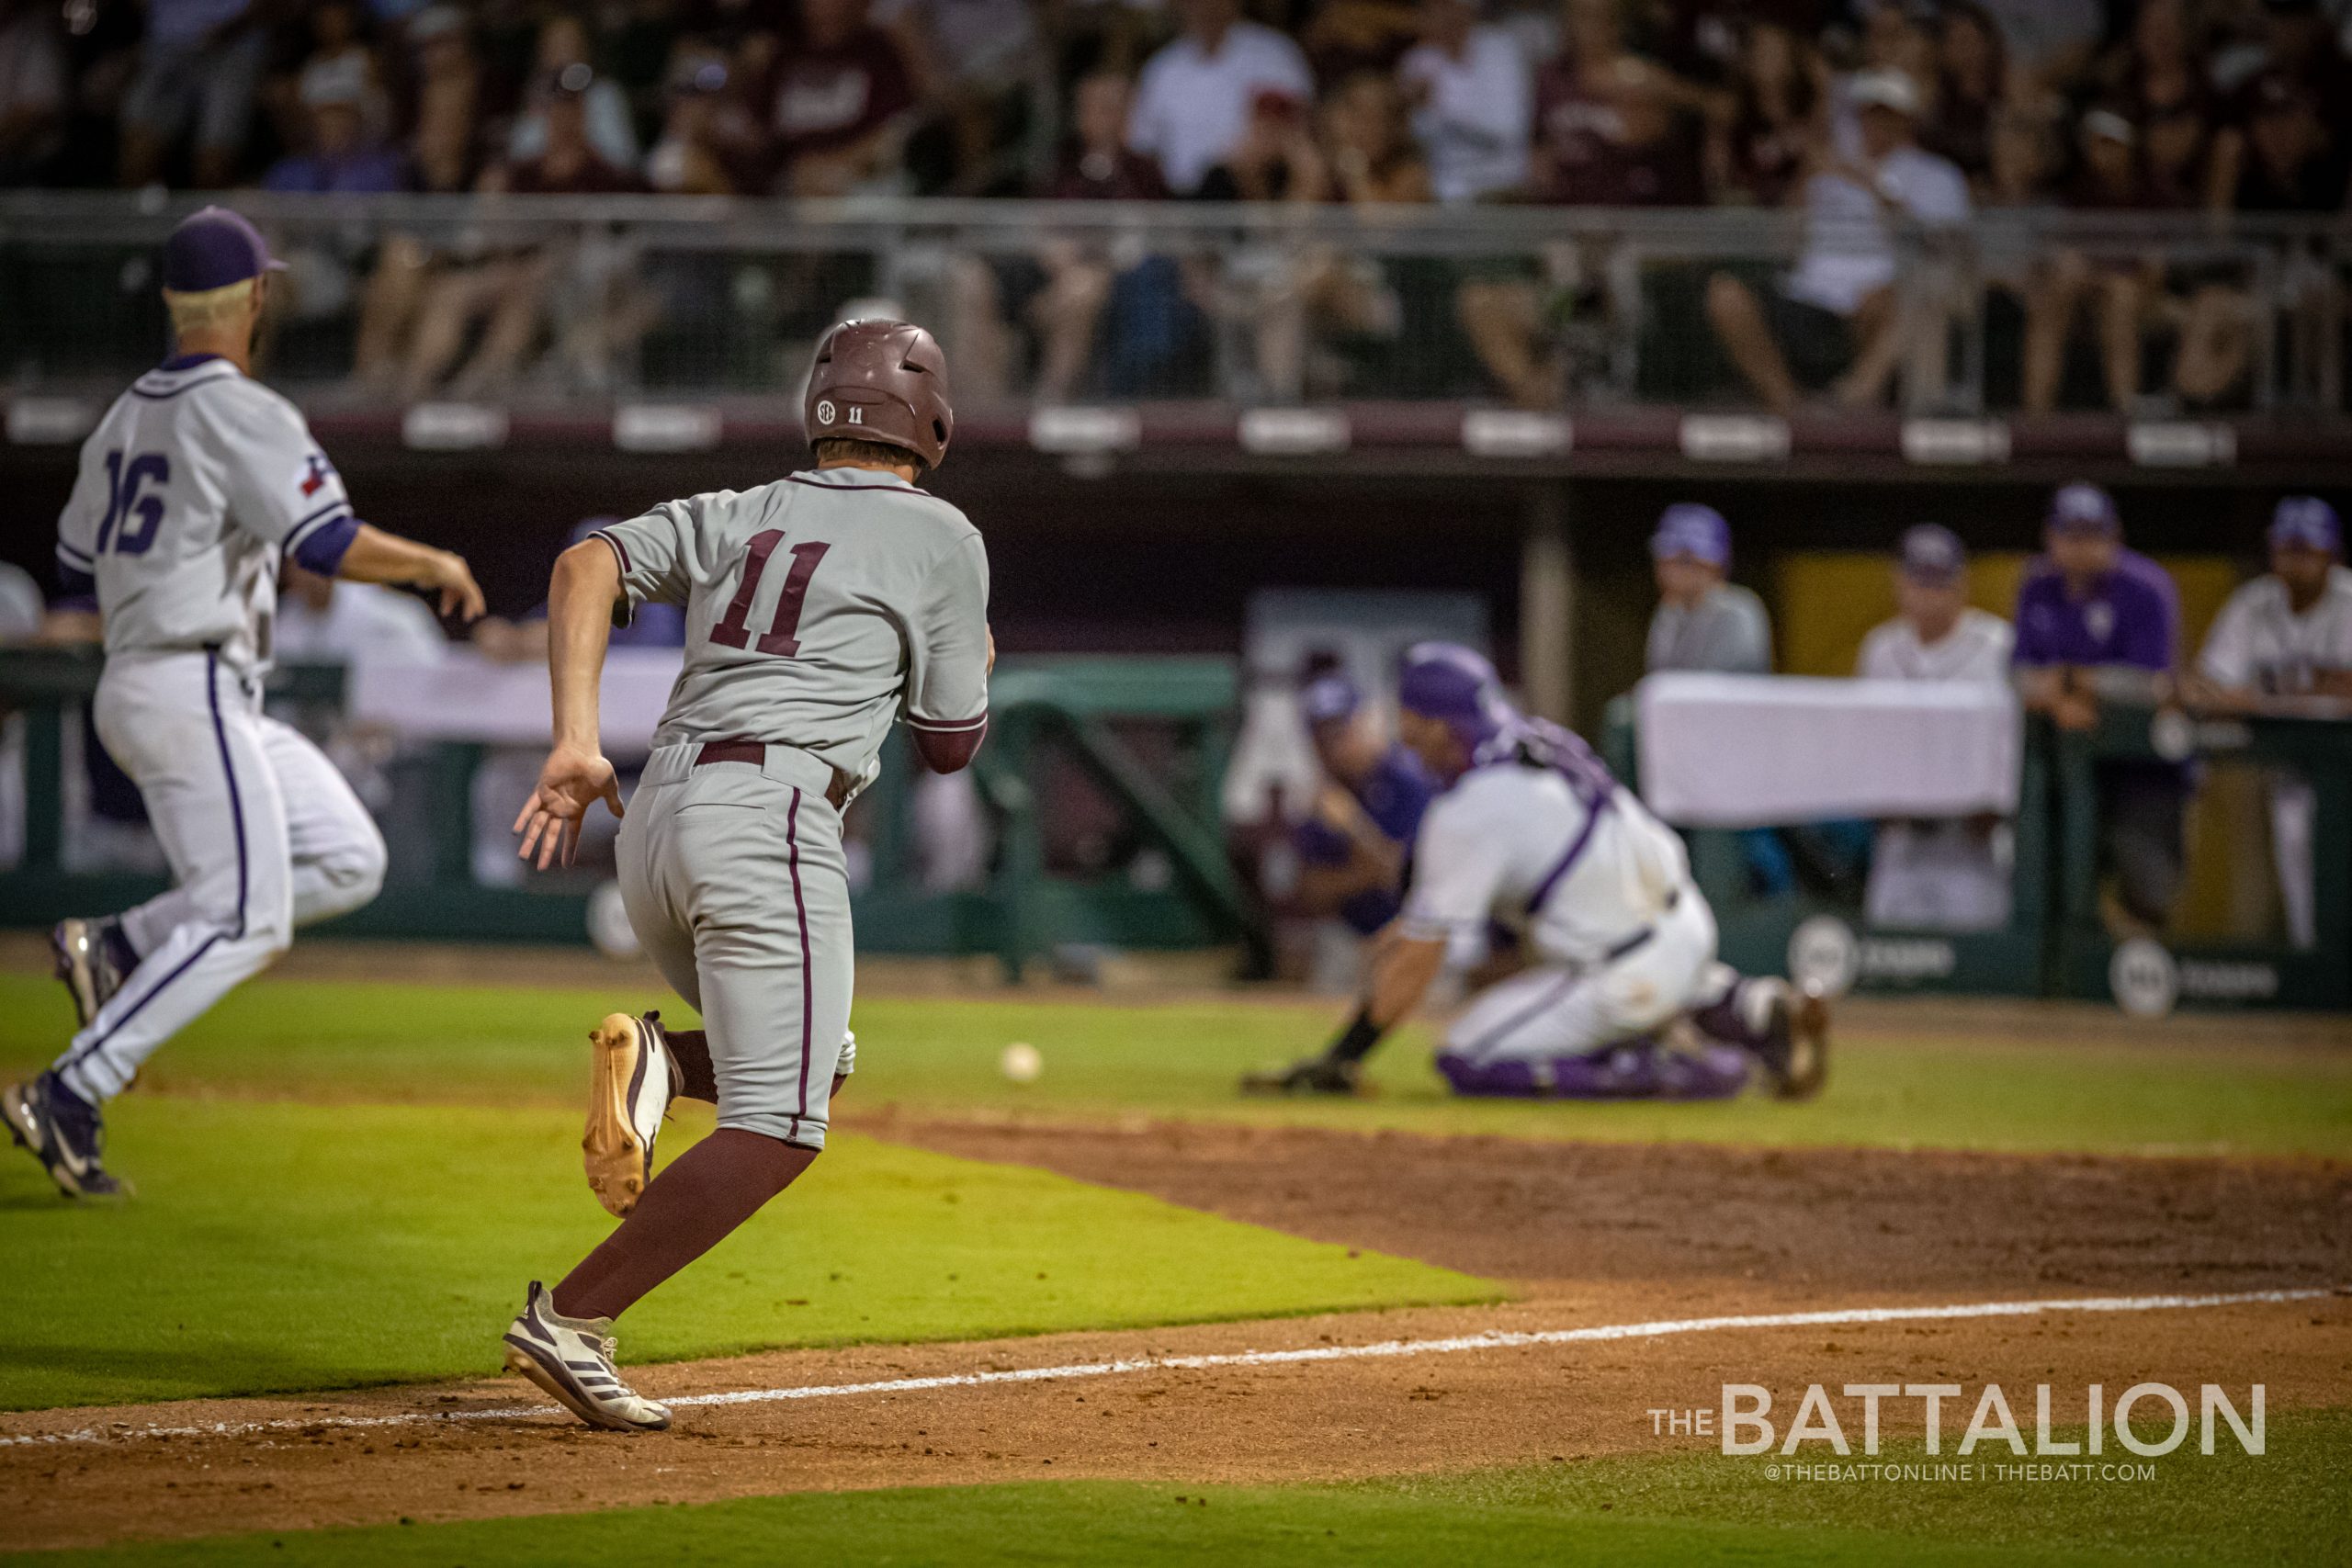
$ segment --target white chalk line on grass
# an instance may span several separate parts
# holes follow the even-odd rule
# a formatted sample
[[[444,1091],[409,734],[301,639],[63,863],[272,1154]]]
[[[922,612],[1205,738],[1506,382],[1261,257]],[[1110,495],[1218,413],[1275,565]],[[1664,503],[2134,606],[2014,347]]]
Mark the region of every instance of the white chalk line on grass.
[[[729,1405],[1115,1376],[1166,1371],[1191,1371],[1410,1357],[1579,1343],[1618,1341],[1722,1331],[2029,1316],[2069,1313],[2135,1313],[2303,1302],[2340,1294],[2338,1287],[2214,1293],[2006,1301],[1929,1306],[1858,1308],[1662,1320],[1549,1330],[1490,1331],[1451,1337],[1269,1350],[1137,1358],[1052,1366],[898,1378],[863,1382],[734,1391],[665,1399],[672,1409]],[[537,1404],[448,1411],[410,1411],[370,1416],[314,1416],[167,1427],[113,1427],[0,1437],[0,1447],[124,1442],[161,1438],[226,1437],[568,1416],[558,1405]]]

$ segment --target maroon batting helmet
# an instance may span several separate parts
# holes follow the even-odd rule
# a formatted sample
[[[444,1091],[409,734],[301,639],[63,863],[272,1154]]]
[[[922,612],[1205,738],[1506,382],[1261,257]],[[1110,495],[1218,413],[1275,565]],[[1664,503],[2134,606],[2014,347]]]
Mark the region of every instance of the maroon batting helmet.
[[[912,451],[930,468],[938,467],[949,445],[954,423],[944,353],[929,333],[910,323],[888,319],[842,321],[829,331],[817,345],[803,411],[808,441],[837,437],[881,443]]]

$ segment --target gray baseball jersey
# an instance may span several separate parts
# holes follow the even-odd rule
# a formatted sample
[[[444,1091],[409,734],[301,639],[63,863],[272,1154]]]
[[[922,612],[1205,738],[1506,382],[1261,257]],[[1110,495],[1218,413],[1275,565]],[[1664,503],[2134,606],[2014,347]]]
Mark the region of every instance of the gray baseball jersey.
[[[2292,609],[2283,581],[2268,574],[2245,584],[2233,592],[2209,632],[2199,660],[2200,673],[2221,684],[2289,694],[2309,691],[2317,673],[2352,670],[2352,570],[2340,565],[2330,570],[2327,584],[2318,600],[2300,615]]]
[[[294,405],[216,355],[176,358],[141,377],[112,405],[83,447],[77,481],[59,524],[58,560],[68,592],[94,591],[104,620],[107,653],[216,650],[225,663],[248,671],[268,664],[279,564],[288,555],[312,570],[332,576],[357,527],[343,483]]]
[[[985,725],[988,566],[980,535],[956,507],[888,473],[856,468],[806,471],[745,492],[717,491],[667,503],[638,518],[596,531],[617,553],[630,608],[649,599],[684,606],[688,625],[684,664],[654,740],[657,747],[717,739],[750,739],[797,746],[853,778],[865,774],[893,718],[903,713],[911,728],[951,735]]]

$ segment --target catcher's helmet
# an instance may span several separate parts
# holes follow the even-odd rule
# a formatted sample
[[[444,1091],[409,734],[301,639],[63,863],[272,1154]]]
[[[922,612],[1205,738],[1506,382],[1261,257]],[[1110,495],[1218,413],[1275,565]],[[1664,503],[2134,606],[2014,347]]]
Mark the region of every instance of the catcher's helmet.
[[[840,437],[886,444],[912,451],[931,468],[942,462],[955,424],[943,351],[929,333],[910,323],[888,319],[842,321],[829,331],[817,345],[803,411],[808,440]]]

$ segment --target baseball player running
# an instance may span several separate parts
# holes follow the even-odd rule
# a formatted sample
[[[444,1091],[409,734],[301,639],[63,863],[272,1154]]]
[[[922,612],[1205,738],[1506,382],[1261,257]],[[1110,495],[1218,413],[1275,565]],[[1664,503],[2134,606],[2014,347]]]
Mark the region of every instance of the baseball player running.
[[[443,615],[480,615],[483,598],[462,558],[390,536],[355,519],[343,482],[291,403],[250,378],[252,338],[277,268],[260,234],[238,214],[209,206],[176,226],[163,252],[163,291],[180,351],[119,397],[83,447],[77,481],[60,521],[57,557],[66,599],[95,602],[104,620],[106,662],[93,706],[99,738],[139,788],[175,877],[169,892],[114,918],[66,919],[52,932],[59,975],[72,993],[80,1027],[68,1048],[40,1077],[0,1091],[9,1131],[69,1196],[122,1196],[129,1189],[101,1164],[101,1110],[158,1046],[287,949],[296,928],[367,905],[381,886],[386,850],[376,827],[334,765],[295,730],[259,711],[281,562],[288,558],[321,575],[419,587],[437,594]]]
[[[991,644],[986,622],[988,568],[980,535],[957,509],[915,485],[946,453],[953,423],[944,355],[927,332],[901,321],[861,321],[836,326],[817,347],[804,412],[818,467],[752,491],[702,494],[599,531],[559,558],[548,600],[556,743],[516,826],[524,857],[570,859],[585,813],[599,800],[622,814],[613,767],[600,753],[597,683],[611,624],[650,601],[685,608],[686,661],[617,837],[619,881],[632,926],[675,990],[703,1012],[704,1032],[665,1031],[656,1015],[611,1014],[593,1033],[592,1101],[583,1145],[590,1186],[624,1223],[551,1291],[535,1281],[504,1338],[506,1362],[594,1426],[629,1430],[666,1427],[669,1411],[628,1389],[614,1366],[613,1319],[740,1225],[806,1169],[824,1145],[829,1103],[854,1066],[849,1026],[854,958],[841,810],[878,771],[877,750],[893,718],[904,714],[922,763],[943,773],[967,764],[984,737]],[[673,1097],[714,1101],[718,1129],[652,1177],[654,1138]]]
[[[1363,1007],[1328,1052],[1245,1085],[1289,1092],[1353,1093],[1363,1060],[1387,1030],[1410,1014],[1448,960],[1475,957],[1492,921],[1518,930],[1529,965],[1478,993],[1452,1025],[1436,1064],[1458,1094],[1572,1098],[1714,1098],[1738,1092],[1758,1064],[1777,1094],[1797,1098],[1816,1092],[1826,1073],[1826,1006],[1779,980],[1747,980],[1716,960],[1716,922],[1690,874],[1683,847],[1571,732],[1514,712],[1487,660],[1457,644],[1426,643],[1407,650],[1399,676],[1400,736],[1446,785],[1422,819],[1413,855],[1414,875],[1399,918],[1381,934]],[[1662,1049],[1656,1033],[1686,1016],[1705,1043],[1695,1054]]]

